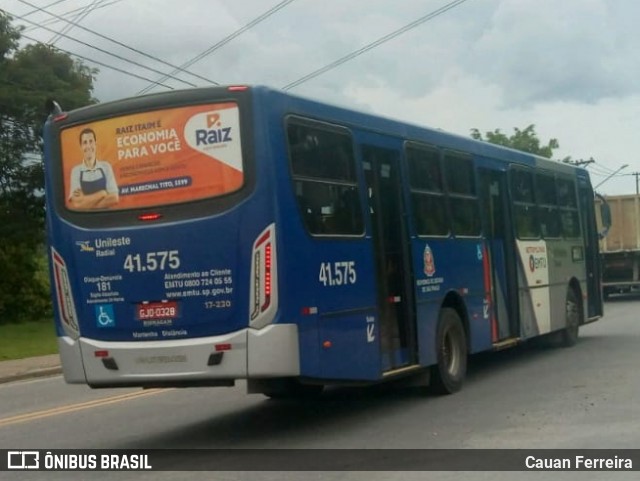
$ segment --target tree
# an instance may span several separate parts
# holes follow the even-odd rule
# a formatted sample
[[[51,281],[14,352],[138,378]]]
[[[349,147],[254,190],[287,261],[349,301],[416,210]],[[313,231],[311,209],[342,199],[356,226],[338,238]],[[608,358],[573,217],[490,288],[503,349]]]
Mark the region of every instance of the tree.
[[[33,44],[19,49],[20,29],[12,26],[11,18],[0,10],[0,261],[2,268],[0,279],[0,323],[41,315],[48,302],[48,295],[37,276],[39,261],[38,256],[44,240],[44,182],[42,152],[42,127],[46,118],[45,101],[53,97],[68,110],[95,102],[91,95],[95,70],[89,68],[47,45]]]
[[[485,137],[475,128],[471,130],[471,137],[475,139],[512,148],[518,150],[534,154],[548,158],[552,158],[553,151],[560,147],[557,139],[553,138],[548,141],[547,145],[542,145],[535,131],[535,125],[531,124],[524,129],[514,128],[514,134],[509,137],[498,129],[496,129],[492,132],[486,132]],[[567,161],[571,158],[567,157],[563,161]]]

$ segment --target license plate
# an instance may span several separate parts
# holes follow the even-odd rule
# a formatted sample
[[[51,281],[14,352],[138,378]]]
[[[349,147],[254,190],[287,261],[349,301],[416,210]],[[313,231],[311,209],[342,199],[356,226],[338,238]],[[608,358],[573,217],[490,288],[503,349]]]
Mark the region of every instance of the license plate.
[[[179,306],[177,301],[168,301],[164,302],[144,302],[136,305],[136,318],[139,320],[148,320],[171,319],[179,317]]]

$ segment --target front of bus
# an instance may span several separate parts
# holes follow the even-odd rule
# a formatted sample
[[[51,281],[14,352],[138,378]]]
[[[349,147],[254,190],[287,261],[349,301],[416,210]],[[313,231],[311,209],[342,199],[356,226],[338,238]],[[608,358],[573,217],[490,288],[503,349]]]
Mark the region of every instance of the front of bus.
[[[277,291],[270,286],[277,281],[275,232],[269,183],[258,181],[270,174],[254,159],[253,91],[246,87],[223,87],[164,93],[93,106],[67,113],[52,114],[45,127],[45,156],[48,236],[53,298],[58,338],[65,378],[70,383],[86,383],[94,387],[228,385],[249,375],[294,375],[298,373],[296,326],[273,324],[277,311]],[[247,352],[264,353],[272,349],[289,354],[252,363]]]

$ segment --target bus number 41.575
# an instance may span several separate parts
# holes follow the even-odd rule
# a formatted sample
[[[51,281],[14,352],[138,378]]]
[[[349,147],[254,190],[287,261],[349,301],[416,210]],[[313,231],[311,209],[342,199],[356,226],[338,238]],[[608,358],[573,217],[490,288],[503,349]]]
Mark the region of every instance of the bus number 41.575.
[[[336,262],[325,262],[320,264],[319,281],[325,286],[338,286],[351,284],[355,284],[357,279],[355,265],[355,261],[338,261]]]
[[[177,250],[168,251],[148,252],[144,258],[141,254],[130,254],[126,256],[123,267],[126,270],[130,272],[140,272],[170,269],[176,269],[180,267],[179,251]]]

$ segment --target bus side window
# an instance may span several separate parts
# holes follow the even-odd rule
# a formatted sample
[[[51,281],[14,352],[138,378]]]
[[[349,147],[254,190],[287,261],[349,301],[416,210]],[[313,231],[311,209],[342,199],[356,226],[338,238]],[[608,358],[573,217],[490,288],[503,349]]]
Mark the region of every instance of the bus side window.
[[[537,218],[535,206],[529,205],[514,205],[514,213],[517,235],[521,239],[530,239],[539,237],[539,230],[537,224]]]
[[[336,207],[334,216],[335,220],[335,231],[339,233],[349,233],[353,225],[360,225],[362,222],[362,218],[360,208],[360,200],[358,196],[358,191],[354,188],[347,188],[341,193],[340,198]]]
[[[565,238],[576,238],[581,236],[580,224],[577,206],[577,201],[575,183],[572,179],[563,178],[559,176],[557,180],[558,198],[558,203],[560,211],[560,221],[562,229],[562,233]]]
[[[302,195],[298,195],[296,198],[298,202],[299,208],[302,215],[303,222],[309,231],[313,232],[317,232],[322,229],[321,222],[321,217],[317,211],[309,201],[307,198]]]
[[[298,207],[307,231],[313,235],[360,235],[365,231],[355,172],[355,157],[353,153],[353,143],[349,132],[345,129],[324,124],[318,125],[311,121],[289,118],[287,129],[289,145],[290,169],[294,182]]]
[[[479,236],[481,229],[480,217],[479,213],[477,199],[473,198],[451,197],[450,201],[452,213],[453,233],[459,236]]]
[[[411,205],[416,233],[421,236],[445,236],[449,234],[449,221],[446,207],[439,151],[433,146],[410,143],[405,147],[405,154],[408,162],[411,192]]]
[[[481,232],[481,227],[479,206],[476,194],[476,188],[474,168],[472,159],[468,155],[447,150],[444,155],[444,165],[448,196],[451,210],[453,233],[458,236],[478,236]]]
[[[540,222],[540,230],[543,238],[560,238],[561,232],[556,189],[556,183],[554,175],[550,173],[538,173],[536,176],[536,197]]]
[[[535,201],[533,176],[532,172],[523,168],[513,168],[510,172],[511,195],[513,200],[513,210],[516,228],[516,233],[518,238],[525,239],[538,238],[540,234],[538,214],[538,210]]]
[[[444,195],[429,195],[415,192],[411,194],[412,209],[413,207],[415,227],[417,234],[423,236],[446,236],[449,232],[448,220]]]

